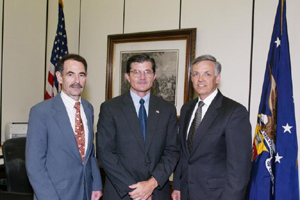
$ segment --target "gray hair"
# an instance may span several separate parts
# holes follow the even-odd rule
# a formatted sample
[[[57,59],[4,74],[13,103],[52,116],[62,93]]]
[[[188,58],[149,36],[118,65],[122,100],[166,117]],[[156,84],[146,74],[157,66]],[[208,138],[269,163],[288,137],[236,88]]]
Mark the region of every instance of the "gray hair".
[[[201,56],[200,56],[194,59],[191,66],[193,66],[197,64],[202,61],[210,61],[214,63],[215,67],[215,76],[216,76],[221,73],[221,69],[222,67],[220,63],[216,60],[216,58],[210,55],[203,55]]]

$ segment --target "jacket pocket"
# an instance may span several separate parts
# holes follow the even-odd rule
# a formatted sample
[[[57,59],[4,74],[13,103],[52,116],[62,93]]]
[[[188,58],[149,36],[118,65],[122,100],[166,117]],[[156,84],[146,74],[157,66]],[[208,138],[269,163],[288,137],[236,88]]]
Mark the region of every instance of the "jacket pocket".
[[[67,180],[64,180],[60,181],[56,181],[55,186],[56,189],[62,189],[60,190],[66,189],[68,185],[68,181]]]
[[[207,178],[207,183],[209,188],[211,189],[218,188],[222,188],[224,186],[225,180],[222,178],[209,178],[208,180]]]

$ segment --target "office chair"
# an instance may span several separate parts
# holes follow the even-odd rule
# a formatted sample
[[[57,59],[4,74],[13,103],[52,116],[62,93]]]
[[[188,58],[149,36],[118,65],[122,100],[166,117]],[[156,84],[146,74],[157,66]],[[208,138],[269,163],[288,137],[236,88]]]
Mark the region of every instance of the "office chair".
[[[0,199],[3,200],[33,200],[34,196],[33,194],[23,193],[16,193],[10,192],[0,191]]]
[[[33,193],[33,190],[29,181],[26,170],[25,163],[25,155],[26,137],[22,137],[18,138],[13,138],[5,141],[2,147],[4,161],[4,165],[6,174],[7,184],[7,191],[9,192],[20,193]]]

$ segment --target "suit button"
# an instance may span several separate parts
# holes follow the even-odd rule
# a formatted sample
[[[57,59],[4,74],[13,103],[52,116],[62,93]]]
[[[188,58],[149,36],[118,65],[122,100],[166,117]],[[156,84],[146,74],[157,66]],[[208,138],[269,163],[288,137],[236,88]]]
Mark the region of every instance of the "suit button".
[[[191,163],[193,162],[188,162],[189,165],[193,164]]]
[[[84,183],[82,181],[81,186],[84,186]]]

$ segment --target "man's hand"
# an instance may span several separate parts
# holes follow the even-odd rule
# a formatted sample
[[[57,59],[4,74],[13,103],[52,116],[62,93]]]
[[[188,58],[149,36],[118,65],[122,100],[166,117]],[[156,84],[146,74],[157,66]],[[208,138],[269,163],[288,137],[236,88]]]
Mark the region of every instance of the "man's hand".
[[[149,198],[152,199],[151,194],[152,194],[154,189],[158,186],[158,184],[155,178],[153,177],[149,179],[150,180],[139,182],[137,183],[129,186],[130,189],[134,189],[133,190],[132,192],[129,192],[129,196],[134,200],[148,200]]]
[[[178,190],[173,190],[172,195],[171,193],[172,200],[180,200],[180,191]]]
[[[99,200],[102,195],[103,195],[102,191],[92,191],[92,193],[91,200]]]

